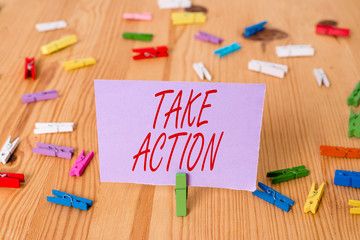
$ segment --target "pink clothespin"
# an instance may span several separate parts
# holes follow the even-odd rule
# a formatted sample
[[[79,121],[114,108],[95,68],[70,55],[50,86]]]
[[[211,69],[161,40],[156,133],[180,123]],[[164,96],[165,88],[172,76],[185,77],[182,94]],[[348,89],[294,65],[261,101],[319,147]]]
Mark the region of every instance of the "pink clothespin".
[[[75,163],[69,172],[70,176],[76,176],[80,177],[87,166],[93,157],[94,156],[94,152],[92,150],[86,157],[85,154],[85,150],[83,150],[77,159]]]
[[[152,16],[151,13],[124,13],[123,15],[123,19],[134,20],[141,20],[150,21],[152,20]]]

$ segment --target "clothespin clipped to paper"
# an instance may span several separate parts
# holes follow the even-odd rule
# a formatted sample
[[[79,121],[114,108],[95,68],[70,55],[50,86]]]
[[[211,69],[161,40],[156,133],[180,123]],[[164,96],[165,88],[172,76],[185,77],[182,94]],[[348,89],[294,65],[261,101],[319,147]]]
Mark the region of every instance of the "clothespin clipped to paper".
[[[24,103],[28,103],[40,101],[54,99],[59,97],[57,91],[55,90],[49,90],[47,91],[39,92],[28,94],[26,94],[22,95],[22,102]]]
[[[25,72],[24,79],[28,79],[26,78],[31,77],[35,80],[36,76],[35,71],[35,58],[25,58]]]
[[[285,72],[286,74],[288,70],[288,66],[286,65],[279,64],[268,62],[256,60],[251,60],[248,64],[248,69],[254,71],[262,73],[276,77],[283,78],[284,78]]]
[[[289,212],[290,208],[290,206],[294,206],[294,201],[280,194],[280,193],[269,187],[260,182],[258,182],[258,186],[264,191],[255,190],[252,194],[270,203],[287,212]]]
[[[322,25],[317,25],[316,28],[316,33],[318,34],[334,36],[339,36],[348,37],[350,33],[350,30],[348,29],[338,28],[330,26]]]
[[[95,65],[96,61],[94,58],[90,57],[87,58],[74,60],[72,60],[64,62],[62,62],[62,66],[64,66],[64,67],[67,71],[76,69],[81,68],[87,66]]]
[[[360,214],[360,201],[358,200],[349,200],[348,204],[351,206],[353,206],[355,207],[350,209],[350,214]]]
[[[360,118],[359,114],[355,114],[352,108],[350,110],[349,126],[348,137],[352,137],[354,136],[358,138],[360,138]]]
[[[219,54],[219,58],[220,58],[236,51],[240,50],[241,48],[241,46],[236,42],[232,44],[216,50],[215,49],[214,54]]]
[[[289,45],[287,46],[277,46],[276,49],[276,53],[278,57],[294,57],[309,56],[313,56],[315,51],[314,50],[311,45]]]
[[[85,156],[85,150],[82,150],[81,154],[80,154],[75,163],[69,172],[70,176],[75,176],[80,177],[87,166],[93,157],[94,156],[94,152],[92,150],[89,154]]]
[[[151,21],[152,19],[152,14],[150,13],[124,13],[123,15],[123,19],[130,20],[138,20]]]
[[[351,158],[360,158],[360,149],[356,148],[346,148],[342,147],[324,146],[320,146],[321,153],[320,154],[324,156],[342,157]]]
[[[77,36],[75,35],[70,35],[57,40],[51,42],[41,47],[41,52],[42,50],[43,55],[47,55],[52,53],[63,49],[77,42]]]
[[[359,81],[348,98],[347,99],[347,103],[348,105],[352,105],[356,107],[358,107],[360,102],[360,81]]]
[[[306,169],[304,165],[296,167],[289,169],[285,169],[274,171],[269,172],[267,173],[267,177],[273,177],[272,182],[273,184],[287,181],[292,180],[298,178],[304,177],[309,175],[309,170]]]
[[[158,47],[143,48],[137,49],[132,49],[132,51],[140,54],[133,56],[134,61],[135,60],[146,59],[150,58],[167,57],[168,55],[167,50],[168,52],[168,48],[165,46],[160,46]]]
[[[36,29],[40,32],[50,31],[53,30],[62,29],[67,27],[67,23],[66,22],[62,20],[62,21],[49,22],[36,24]]]
[[[351,187],[360,188],[360,172],[350,171],[341,170],[337,170],[335,171],[334,184],[337,185]]]
[[[78,197],[74,195],[63,192],[56,190],[52,189],[52,194],[56,197],[51,196],[47,196],[47,201],[53,203],[70,207],[76,208],[78,209],[87,211],[90,206],[91,208],[92,204],[92,200],[91,200],[84,198]]]
[[[261,22],[251,26],[245,28],[244,36],[247,37],[248,37],[257,33],[264,30],[265,29],[264,25],[267,24],[267,21],[262,21],[264,22]]]
[[[69,147],[63,147],[55,145],[46,144],[42,143],[38,143],[36,144],[37,148],[33,148],[33,153],[49,156],[59,157],[62,158],[71,159],[74,152],[74,149]]]
[[[318,69],[314,68],[313,72],[315,76],[317,82],[320,88],[321,87],[323,83],[328,89],[330,85],[330,83],[323,69],[321,68]]]
[[[138,33],[124,32],[123,34],[123,38],[125,39],[129,39],[145,41],[151,41],[153,37],[153,34]]]
[[[176,214],[178,217],[181,216],[187,216],[187,202],[188,194],[187,177],[186,173],[177,173],[176,176],[176,185],[175,189],[176,205]]]
[[[191,0],[158,0],[158,4],[160,9],[166,9],[183,8],[188,8],[192,6]]]
[[[173,25],[193,24],[200,23],[205,23],[206,21],[206,15],[202,12],[173,12],[171,15],[171,17]]]
[[[314,182],[312,185],[308,196],[304,207],[304,212],[307,213],[310,211],[314,214],[316,213],[324,191],[325,183],[322,183],[317,191],[315,188],[316,184]]]
[[[11,188],[20,188],[20,182],[24,182],[24,174],[14,173],[5,173],[1,172],[0,175],[0,187]]]
[[[223,40],[222,38],[209,34],[199,30],[198,33],[199,33],[198,35],[194,35],[194,38],[200,40],[216,44],[221,44]]]
[[[0,162],[3,162],[1,163],[6,164],[10,158],[10,157],[14,152],[19,144],[20,140],[19,137],[17,138],[12,142],[11,141],[11,136],[9,136],[7,140],[3,146],[0,153]]]
[[[34,134],[38,134],[55,133],[67,132],[71,132],[73,131],[74,123],[70,122],[58,123],[47,122],[49,123],[35,123],[35,125]]]
[[[211,81],[212,77],[211,75],[205,67],[203,63],[201,62],[197,63],[195,63],[193,64],[193,68],[201,80],[204,80],[204,75],[205,77],[208,81]]]

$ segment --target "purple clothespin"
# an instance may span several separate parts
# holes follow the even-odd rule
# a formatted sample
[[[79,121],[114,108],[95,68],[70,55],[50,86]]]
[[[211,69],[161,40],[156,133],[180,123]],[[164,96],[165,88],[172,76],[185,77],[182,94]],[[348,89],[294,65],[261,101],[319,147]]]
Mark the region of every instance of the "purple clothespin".
[[[75,163],[69,172],[70,176],[76,176],[80,177],[87,166],[93,157],[94,156],[94,152],[92,150],[86,157],[85,154],[85,150],[83,150],[77,159]]]
[[[201,40],[212,43],[217,44],[222,44],[220,43],[224,40],[222,38],[209,34],[199,30],[199,35],[194,35],[194,38],[200,40]]]
[[[42,143],[37,143],[37,148],[33,148],[33,153],[45,155],[49,156],[53,156],[62,158],[71,159],[74,152],[74,149],[69,147],[63,147],[55,145],[46,144]]]
[[[22,95],[22,102],[25,103],[29,103],[39,101],[52,99],[57,98],[59,97],[57,91],[55,90],[51,90],[47,91],[39,92],[28,94],[26,94]]]

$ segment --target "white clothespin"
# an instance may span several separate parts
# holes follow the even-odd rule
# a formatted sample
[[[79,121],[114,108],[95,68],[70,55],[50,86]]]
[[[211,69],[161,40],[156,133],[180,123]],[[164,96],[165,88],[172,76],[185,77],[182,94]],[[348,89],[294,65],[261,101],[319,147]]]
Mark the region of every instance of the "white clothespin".
[[[313,49],[311,45],[290,45],[286,46],[277,46],[276,49],[276,53],[278,57],[289,57],[308,56],[313,56],[314,54],[314,47]]]
[[[256,60],[251,60],[248,64],[248,69],[254,71],[266,74],[277,77],[282,78],[284,78],[285,72],[286,74],[288,70],[288,66],[286,65],[279,64],[268,62]]]
[[[192,6],[191,0],[158,0],[158,4],[161,10],[162,9],[166,9],[181,8],[188,8]]]
[[[316,69],[315,67],[313,71],[313,72],[316,78],[316,80],[319,86],[322,86],[323,83],[326,87],[328,87],[329,89],[330,83],[325,73],[322,68]]]
[[[54,21],[56,22],[51,22],[36,24],[36,29],[40,32],[50,31],[53,30],[65,28],[67,27],[67,23],[64,21]]]
[[[12,143],[11,140],[11,136],[9,136],[9,137],[4,145],[1,150],[0,155],[0,161],[4,164],[6,164],[8,161],[10,157],[16,149],[19,144],[19,138],[16,138]]]
[[[54,133],[65,132],[71,132],[73,131],[74,123],[70,122],[65,122],[67,123],[35,123],[35,127],[34,132],[36,134]]]
[[[212,77],[211,75],[205,67],[203,63],[201,62],[197,63],[195,63],[193,64],[193,68],[201,80],[203,80],[205,75],[205,78],[209,81],[211,81]]]

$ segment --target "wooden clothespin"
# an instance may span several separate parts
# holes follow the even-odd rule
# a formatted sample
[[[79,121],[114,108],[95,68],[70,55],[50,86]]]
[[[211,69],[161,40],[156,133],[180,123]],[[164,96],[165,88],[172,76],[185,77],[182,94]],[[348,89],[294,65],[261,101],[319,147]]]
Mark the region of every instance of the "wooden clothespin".
[[[24,174],[14,173],[0,173],[0,187],[13,188],[20,188],[20,182],[24,182]]]
[[[153,37],[153,34],[140,33],[124,32],[123,34],[123,38],[126,39],[138,40],[145,41],[151,41]]]
[[[48,90],[50,91],[45,91],[28,94],[26,94],[22,95],[22,102],[24,103],[28,103],[40,101],[53,99],[59,97],[58,92],[55,90]]]
[[[67,27],[67,23],[66,22],[62,20],[62,21],[49,22],[36,24],[36,29],[40,32],[44,32],[53,30],[62,29]]]
[[[150,13],[124,13],[123,15],[123,19],[132,20],[140,20],[151,21],[152,19],[152,14]]]
[[[288,181],[293,179],[298,178],[304,177],[309,175],[309,170],[306,169],[305,166],[300,166],[289,169],[285,169],[274,171],[269,172],[267,173],[267,177],[275,177],[272,179],[272,183],[278,183]]]
[[[93,157],[94,156],[94,152],[92,150],[89,154],[85,156],[85,150],[82,150],[81,154],[80,154],[75,163],[69,172],[70,176],[75,176],[80,177],[87,166]]]
[[[205,79],[204,78],[204,77],[209,81],[211,81],[212,77],[211,75],[206,68],[202,62],[198,62],[200,63],[195,63],[193,64],[193,68],[201,80]]]
[[[313,72],[317,82],[320,88],[323,84],[328,88],[330,87],[330,83],[323,69],[321,68],[318,69],[314,68]]]
[[[216,44],[222,44],[220,43],[224,40],[222,38],[218,37],[202,31],[200,30],[198,32],[199,34],[198,35],[194,35],[194,38],[200,40]]]
[[[7,140],[3,146],[0,153],[0,162],[3,162],[1,163],[6,164],[10,158],[10,157],[14,152],[19,144],[20,140],[19,137],[17,138],[12,142],[11,141],[11,136],[9,136]]]
[[[347,103],[349,106],[352,105],[356,107],[358,107],[360,102],[360,80],[355,87],[352,92],[347,99]]]
[[[176,185],[175,189],[176,205],[176,215],[179,216],[187,216],[187,200],[188,194],[187,177],[186,173],[177,173],[176,176]]]
[[[54,123],[50,122],[48,123],[35,123],[35,125],[34,134],[38,134],[55,133],[67,132],[71,132],[73,131],[74,123],[70,122],[58,123]]]
[[[360,201],[358,200],[349,200],[348,204],[351,206],[353,206],[356,208],[351,208],[350,211],[351,214],[360,214]]]
[[[70,35],[54,41],[48,44],[41,47],[41,52],[42,50],[43,55],[47,55],[65,48],[77,42],[77,36],[75,35]]]
[[[276,77],[280,78],[284,78],[285,73],[289,72],[288,71],[288,66],[286,65],[279,64],[268,62],[256,60],[251,60],[248,64],[248,69],[254,71],[262,73]]]
[[[351,158],[360,158],[360,149],[356,148],[349,148],[330,146],[320,146],[321,153],[320,154],[324,156],[342,157]]]
[[[241,48],[241,46],[236,42],[232,44],[216,50],[215,49],[214,54],[219,54],[219,58],[220,58],[236,51],[240,50]]]
[[[52,194],[56,197],[49,196],[47,197],[47,201],[50,202],[57,204],[64,205],[64,206],[73,207],[82,210],[88,210],[88,208],[92,206],[92,200],[75,196],[67,193],[52,189]]]
[[[348,133],[348,137],[354,137],[360,138],[360,114],[355,114],[352,108],[350,108],[349,126]]]
[[[173,25],[192,24],[201,23],[205,23],[206,21],[206,15],[202,12],[173,12],[171,15],[171,17]]]
[[[285,46],[277,46],[276,49],[276,53],[278,57],[292,57],[309,56],[313,56],[315,52],[311,45],[289,45]]]
[[[264,30],[265,29],[264,25],[267,24],[267,21],[264,21],[259,23],[245,28],[244,36],[247,37],[248,37],[257,33]]]
[[[140,54],[133,56],[134,61],[135,60],[146,59],[150,58],[167,57],[168,55],[167,50],[168,52],[168,48],[165,46],[160,46],[158,47],[143,48],[137,49],[132,49],[132,51]]]
[[[341,36],[348,37],[350,33],[350,30],[348,29],[338,28],[330,26],[324,25],[317,25],[316,28],[316,33],[319,34],[334,36]]]
[[[67,71],[76,69],[88,66],[94,65],[96,62],[96,60],[94,58],[90,57],[88,58],[81,59],[66,61],[67,62],[62,62],[62,67],[63,65],[66,71],[67,69]]]
[[[360,172],[350,171],[341,170],[337,170],[335,171],[334,184],[337,185],[351,187],[360,188]]]
[[[26,78],[31,77],[35,80],[36,79],[35,68],[35,58],[25,58],[25,72],[24,79],[28,79]]]
[[[310,211],[314,214],[316,213],[324,191],[325,183],[322,183],[319,188],[320,189],[315,190],[316,183],[313,183],[310,190],[309,194],[305,203],[304,210],[305,214],[306,213]]]
[[[74,152],[74,149],[69,147],[63,147],[55,145],[41,143],[37,143],[37,148],[33,148],[33,153],[49,156],[59,157],[62,158],[71,159]]]

